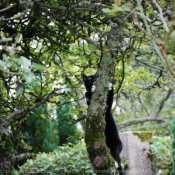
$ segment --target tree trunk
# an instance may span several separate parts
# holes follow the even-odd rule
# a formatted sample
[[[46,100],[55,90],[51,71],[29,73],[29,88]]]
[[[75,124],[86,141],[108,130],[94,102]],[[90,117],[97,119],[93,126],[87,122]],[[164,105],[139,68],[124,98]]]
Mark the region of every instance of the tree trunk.
[[[108,33],[108,37],[106,43],[106,48],[107,48],[102,55],[97,71],[97,75],[96,84],[95,83],[96,88],[95,92],[93,92],[90,105],[88,109],[88,117],[86,121],[86,125],[85,140],[87,147],[87,148],[91,162],[92,163],[95,170],[95,173],[98,174],[102,175],[103,174],[108,175],[106,174],[111,174],[117,171],[114,166],[114,159],[110,156],[110,151],[106,145],[105,138],[104,129],[105,131],[105,119],[106,103],[108,91],[108,84],[112,82],[112,78],[114,75],[115,66],[117,62],[116,60],[117,56],[117,48],[119,44],[118,41],[113,39],[119,36],[119,32],[118,32],[117,28],[112,28],[110,32]],[[112,37],[109,36],[114,36]]]
[[[11,137],[5,134],[1,134],[0,139],[0,144],[1,142],[0,147],[0,175],[1,173],[5,175],[11,175],[12,173],[13,168],[14,170],[14,155],[13,144],[10,138]]]

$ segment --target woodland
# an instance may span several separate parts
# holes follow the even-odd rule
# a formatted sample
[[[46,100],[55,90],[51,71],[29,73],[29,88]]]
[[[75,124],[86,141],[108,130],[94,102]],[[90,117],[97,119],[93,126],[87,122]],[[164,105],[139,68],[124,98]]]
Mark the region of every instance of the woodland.
[[[114,99],[112,111],[119,132],[132,131],[152,131],[155,139],[152,146],[152,154],[157,162],[156,167],[166,170],[163,174],[170,174],[171,169],[175,168],[175,120],[175,75],[175,4],[173,0],[53,0],[0,0],[0,7],[0,174],[23,174],[22,170],[35,170],[41,173],[47,170],[52,174],[56,171],[70,171],[72,175],[80,173],[80,169],[92,175],[92,169],[107,169],[110,175],[114,169],[113,160],[105,144],[97,151],[103,151],[104,160],[100,168],[93,164],[94,158],[98,153],[92,150],[93,142],[99,140],[105,143],[104,128],[105,124],[104,115],[106,108],[104,102],[107,98],[108,81],[112,83],[114,88]],[[89,76],[97,73],[96,90],[92,98],[90,106],[87,106],[85,96],[85,88],[82,77],[83,72]],[[64,168],[70,158],[69,165]],[[24,168],[19,168],[25,163]]]

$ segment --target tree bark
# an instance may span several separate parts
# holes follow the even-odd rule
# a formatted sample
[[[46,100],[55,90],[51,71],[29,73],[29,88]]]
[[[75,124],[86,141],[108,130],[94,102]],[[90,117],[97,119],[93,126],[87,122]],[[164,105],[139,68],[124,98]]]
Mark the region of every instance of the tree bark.
[[[108,91],[108,84],[112,82],[112,78],[114,74],[115,68],[115,66],[117,62],[116,57],[117,59],[117,48],[119,45],[117,38],[119,38],[120,34],[117,27],[113,27],[109,33],[107,38],[106,45],[106,50],[102,54],[101,60],[98,67],[96,75],[97,75],[97,78],[95,84],[96,88],[95,92],[93,92],[90,105],[88,109],[88,116],[86,122],[85,143],[86,141],[87,148],[91,162],[92,163],[95,170],[95,173],[98,174],[103,175],[101,174],[109,175],[117,171],[114,166],[114,159],[110,156],[110,151],[106,145],[104,132],[105,128],[105,119],[106,103]]]

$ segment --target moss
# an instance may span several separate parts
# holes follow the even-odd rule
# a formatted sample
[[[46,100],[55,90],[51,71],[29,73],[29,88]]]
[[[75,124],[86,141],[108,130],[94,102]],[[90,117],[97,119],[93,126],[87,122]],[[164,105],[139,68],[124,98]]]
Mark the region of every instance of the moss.
[[[104,129],[105,127],[105,122],[103,114],[103,112],[100,107],[99,109],[98,107],[98,116],[95,116],[95,115],[88,118],[87,117],[86,123],[87,129],[86,127],[85,137],[86,145],[89,155],[89,157],[93,165],[94,159],[97,155],[98,155],[103,157],[103,161],[100,167],[93,167],[97,170],[102,171],[104,170],[107,171],[112,172],[115,170],[114,165],[114,160],[111,155],[110,152],[109,148],[106,146],[105,139]],[[94,142],[97,142],[95,141],[100,141],[102,142],[102,146],[101,146],[97,149],[94,148]],[[96,123],[97,121],[97,125]]]
[[[11,142],[10,136],[8,136],[4,134],[2,135],[0,135],[0,143],[1,141],[0,148],[0,157],[4,157],[2,156],[6,157],[10,156],[14,154],[13,145],[12,140]]]
[[[138,137],[141,141],[142,142],[147,142],[152,143],[152,135],[153,135],[152,131],[135,131],[131,132],[133,133],[133,135],[139,136]]]
[[[8,171],[6,172],[11,172],[14,168],[14,155],[15,153],[13,147],[13,143],[9,135],[3,134],[1,135],[0,136],[0,166],[1,164],[0,169],[0,171],[4,172]],[[6,163],[7,161],[8,163],[8,164]],[[5,173],[8,174],[10,173]]]

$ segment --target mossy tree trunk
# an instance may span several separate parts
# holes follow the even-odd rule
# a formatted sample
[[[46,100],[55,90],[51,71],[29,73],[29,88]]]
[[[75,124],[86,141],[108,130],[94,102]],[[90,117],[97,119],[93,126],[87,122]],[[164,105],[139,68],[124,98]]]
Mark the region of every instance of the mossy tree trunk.
[[[120,44],[119,38],[121,38],[121,33],[118,31],[122,31],[122,28],[118,29],[120,28],[113,27],[109,33],[107,38],[105,51],[102,54],[101,60],[98,66],[97,73],[97,79],[95,83],[96,88],[95,92],[93,92],[90,105],[88,109],[88,117],[86,121],[86,125],[85,140],[87,147],[87,148],[91,162],[92,163],[95,170],[95,173],[98,174],[102,175],[103,174],[108,175],[106,174],[111,174],[117,171],[114,166],[114,159],[110,156],[110,151],[106,145],[105,140],[105,136],[104,132],[105,128],[105,119],[106,103],[108,91],[108,84],[112,82],[115,71],[115,67],[118,61],[117,59],[118,53],[118,48]]]
[[[172,157],[173,161],[172,166],[171,175],[174,175],[175,173],[175,115],[172,119],[172,134],[173,138],[172,145]]]
[[[7,175],[11,175],[12,173],[12,169],[13,171],[15,161],[14,159],[14,155],[13,144],[10,138],[11,137],[5,134],[1,134],[0,137],[0,174]]]

